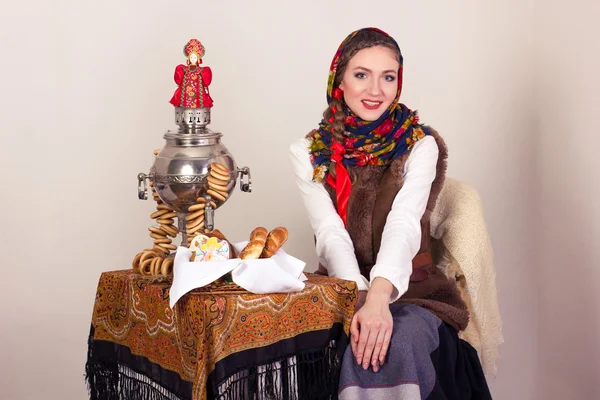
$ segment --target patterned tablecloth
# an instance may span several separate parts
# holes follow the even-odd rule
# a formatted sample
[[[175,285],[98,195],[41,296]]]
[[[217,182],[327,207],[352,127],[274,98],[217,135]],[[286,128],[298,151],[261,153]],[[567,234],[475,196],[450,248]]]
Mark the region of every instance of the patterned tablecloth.
[[[298,293],[262,295],[252,294],[234,284],[214,284],[193,291],[179,300],[174,309],[169,308],[169,283],[134,274],[130,269],[103,273],[99,280],[91,324],[86,374],[91,399],[109,400],[116,399],[202,399],[213,398],[232,399],[265,398],[299,399],[335,398],[341,357],[348,342],[348,333],[357,294],[356,283],[307,273],[306,289]]]

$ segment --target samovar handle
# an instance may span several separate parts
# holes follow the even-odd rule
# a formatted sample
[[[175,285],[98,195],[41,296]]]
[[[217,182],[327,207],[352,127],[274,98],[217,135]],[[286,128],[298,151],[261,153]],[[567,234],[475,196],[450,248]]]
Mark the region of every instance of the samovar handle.
[[[250,169],[247,167],[243,167],[237,169],[238,174],[240,175],[239,180],[240,178],[240,189],[241,191],[250,193],[252,188],[251,185],[251,178]],[[244,183],[244,176],[247,176],[247,179]]]
[[[137,177],[138,177],[138,198],[141,200],[146,200],[148,199],[147,188],[147,184],[146,180],[150,177],[149,176],[143,173],[139,173]]]

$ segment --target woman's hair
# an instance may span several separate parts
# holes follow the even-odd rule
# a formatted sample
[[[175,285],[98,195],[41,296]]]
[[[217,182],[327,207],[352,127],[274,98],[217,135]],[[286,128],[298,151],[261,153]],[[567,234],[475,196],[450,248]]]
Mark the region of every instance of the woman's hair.
[[[333,88],[337,88],[341,82],[346,68],[349,61],[356,53],[363,49],[378,46],[386,47],[392,50],[396,53],[397,59],[400,63],[400,51],[395,42],[391,37],[376,31],[366,30],[358,33],[347,42],[338,62]],[[345,130],[344,121],[346,116],[343,110],[343,100],[333,98],[324,112],[323,116],[326,122],[333,116],[335,120],[331,123],[333,138],[342,144],[343,134]],[[336,108],[336,112],[331,111],[334,106]]]

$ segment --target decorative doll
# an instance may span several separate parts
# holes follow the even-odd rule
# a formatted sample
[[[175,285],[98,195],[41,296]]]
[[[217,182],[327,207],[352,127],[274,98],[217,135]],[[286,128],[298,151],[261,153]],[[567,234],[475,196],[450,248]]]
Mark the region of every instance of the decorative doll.
[[[174,75],[175,82],[178,86],[170,102],[173,106],[188,108],[211,108],[214,102],[210,96],[208,87],[212,80],[212,70],[207,66],[201,66],[202,62],[202,58],[205,54],[205,48],[199,40],[195,39],[191,39],[184,48],[184,54],[187,58],[186,65],[181,64],[176,67]]]

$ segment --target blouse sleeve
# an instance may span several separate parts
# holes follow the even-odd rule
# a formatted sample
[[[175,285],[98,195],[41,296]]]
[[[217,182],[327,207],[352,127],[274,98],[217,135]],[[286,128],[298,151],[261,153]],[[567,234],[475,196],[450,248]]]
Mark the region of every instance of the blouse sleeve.
[[[184,71],[184,66],[181,64],[177,66],[174,73],[174,80],[177,85],[181,85],[183,81]]]
[[[316,238],[316,251],[319,263],[326,268],[329,276],[356,282],[359,290],[368,290],[369,286],[368,280],[361,275],[351,239],[341,219],[337,213],[330,196],[321,183],[312,182],[313,170],[308,149],[309,145],[308,139],[302,138],[291,145],[289,151],[295,182],[299,190],[311,226]]]
[[[370,275],[371,282],[377,277],[381,277],[390,281],[394,287],[391,299],[392,303],[405,293],[408,288],[410,276],[412,272],[412,260],[419,250],[421,243],[421,219],[425,211],[433,181],[436,175],[436,168],[439,151],[434,138],[430,136],[426,136],[415,144],[406,162],[404,172],[404,183],[394,200],[383,231],[381,246],[377,256],[376,263],[372,269]]]
[[[200,73],[201,73],[203,86],[207,87],[211,84],[212,80],[212,71],[210,67],[206,66],[207,67],[203,67]]]

